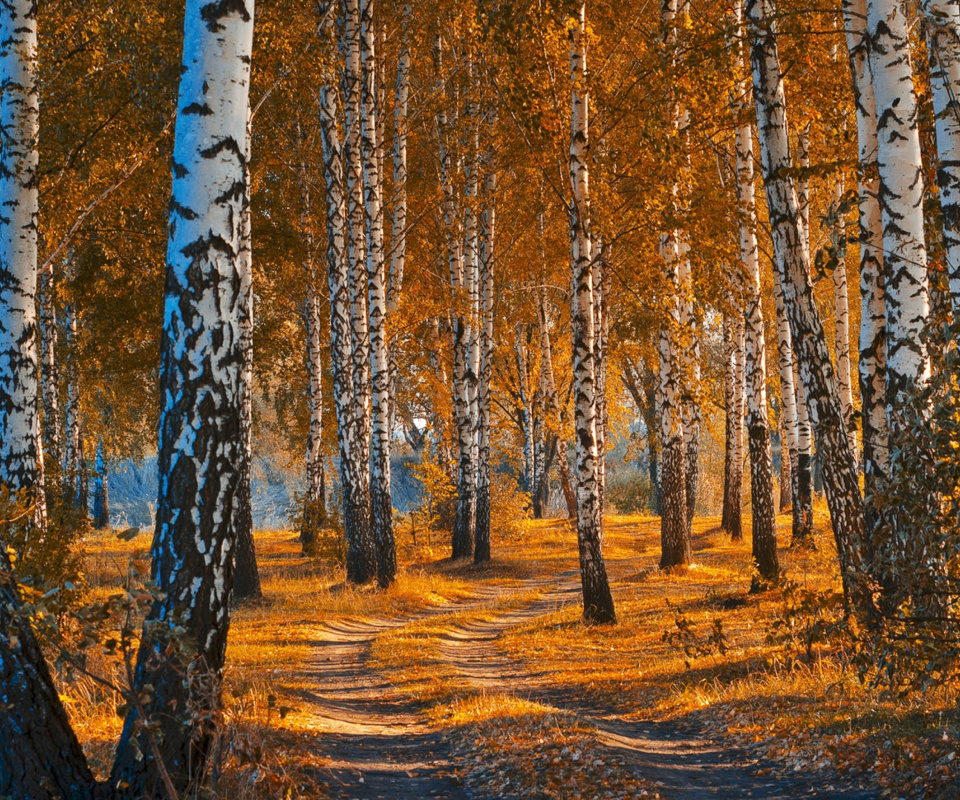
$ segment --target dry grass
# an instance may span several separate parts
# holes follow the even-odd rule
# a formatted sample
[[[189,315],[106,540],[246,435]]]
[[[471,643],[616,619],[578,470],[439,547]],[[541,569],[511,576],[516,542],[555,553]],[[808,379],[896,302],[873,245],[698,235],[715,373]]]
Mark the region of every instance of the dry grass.
[[[620,622],[612,627],[584,626],[577,606],[562,608],[511,628],[497,643],[507,655],[539,674],[550,674],[550,683],[626,716],[690,719],[711,734],[728,738],[778,762],[785,771],[834,767],[845,775],[870,770],[891,797],[956,798],[960,793],[956,752],[959,729],[956,686],[905,701],[883,696],[861,685],[852,670],[843,668],[845,649],[834,641],[814,646],[811,659],[766,639],[772,620],[782,613],[784,598],[779,590],[751,596],[749,542],[731,543],[712,518],[695,521],[694,566],[671,574],[659,571],[659,519],[615,516],[607,521],[605,552]],[[340,570],[302,556],[294,534],[262,531],[256,538],[266,599],[235,609],[226,674],[225,750],[221,796],[235,798],[319,798],[324,770],[309,714],[296,708],[311,679],[305,665],[321,625],[338,619],[408,615],[432,607],[438,611],[380,636],[373,646],[371,667],[387,672],[400,692],[423,703],[434,723],[446,730],[464,765],[460,778],[468,785],[525,787],[537,797],[640,797],[647,787],[630,779],[615,761],[600,759],[595,772],[568,769],[575,751],[592,766],[599,747],[594,729],[581,718],[506,693],[488,694],[463,684],[438,648],[441,635],[451,624],[486,619],[535,600],[527,579],[577,573],[576,535],[568,522],[526,522],[523,535],[495,544],[496,563],[482,569],[443,562],[404,564],[398,583],[386,592],[344,587]],[[116,697],[85,680],[64,685],[68,706],[93,763],[102,771],[108,766],[120,727]],[[129,557],[146,560],[149,536],[142,534],[127,544],[108,534],[87,540],[87,569],[92,595],[102,597],[123,587]],[[781,562],[790,580],[814,590],[835,591],[839,583],[825,509],[818,507],[817,551],[780,549]],[[500,599],[470,610],[444,615],[442,605],[497,590]],[[678,632],[677,619],[688,628],[688,650],[663,635]],[[709,644],[718,619],[723,633],[724,653]],[[778,518],[780,542],[789,541],[789,517]],[[435,546],[401,548],[401,552],[436,555]],[[104,658],[95,668],[108,675],[113,665]]]
[[[873,774],[888,797],[957,798],[960,794],[957,752],[960,723],[957,686],[909,699],[893,698],[859,682],[855,669],[843,667],[849,654],[839,640],[813,646],[810,661],[801,645],[797,650],[767,641],[771,622],[783,613],[784,598],[780,590],[749,596],[751,573],[749,542],[733,543],[718,531],[715,518],[695,521],[693,567],[669,574],[656,569],[659,556],[659,518],[620,517],[607,520],[605,550],[612,578],[619,625],[595,628],[582,624],[579,608],[567,608],[508,631],[501,644],[513,657],[552,674],[556,684],[630,717],[691,718],[713,735],[726,736],[781,765],[787,771],[832,767],[843,775]],[[834,543],[828,529],[826,508],[819,507],[816,551],[781,548],[780,559],[788,579],[814,591],[837,591],[839,586]],[[678,643],[664,640],[664,633],[678,633],[677,616],[681,614],[705,653],[693,657]],[[727,652],[721,653],[707,642],[719,619]],[[790,541],[790,519],[778,517],[778,537],[783,544]],[[566,549],[576,547],[572,534]]]
[[[401,615],[463,599],[472,592],[469,581],[450,565],[403,563],[398,580],[387,592],[344,586],[341,568],[302,556],[297,535],[286,531],[266,531],[255,534],[264,600],[239,604],[233,614],[224,680],[224,729],[220,751],[219,795],[233,800],[322,797],[322,781],[315,780],[325,769],[308,715],[297,710],[298,698],[309,688],[303,664],[309,658],[319,625],[337,619]],[[62,693],[76,729],[97,775],[106,778],[123,722],[117,711],[122,698],[86,677],[62,683]],[[143,532],[130,541],[121,541],[110,531],[90,536],[85,543],[88,600],[101,600],[122,590],[128,580],[130,559],[140,562],[141,570],[148,574],[150,534]],[[120,671],[115,660],[93,654],[89,670],[119,685]],[[507,574],[501,579],[506,586],[517,579]]]

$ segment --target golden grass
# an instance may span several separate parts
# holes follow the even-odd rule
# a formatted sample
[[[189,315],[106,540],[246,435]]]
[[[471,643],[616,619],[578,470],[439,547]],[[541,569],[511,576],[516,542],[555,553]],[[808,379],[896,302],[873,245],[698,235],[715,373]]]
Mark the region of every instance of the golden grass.
[[[697,519],[694,525],[694,564],[689,569],[668,573],[659,571],[659,518],[621,517],[607,519],[605,549],[618,617],[617,626],[586,626],[577,607],[569,607],[509,630],[500,642],[507,653],[538,671],[550,672],[554,683],[630,717],[694,718],[711,733],[729,737],[791,770],[810,770],[833,764],[843,775],[874,774],[887,796],[958,797],[960,790],[956,753],[960,726],[957,686],[910,699],[891,698],[860,682],[832,643],[815,645],[809,664],[801,647],[799,653],[766,640],[772,620],[782,613],[783,595],[778,591],[748,595],[751,577],[749,541],[734,543],[718,530],[718,519]],[[836,553],[825,508],[818,507],[817,551],[780,548],[780,559],[787,578],[809,589],[839,591]],[[716,620],[722,625],[728,651],[692,656],[677,643],[664,640],[664,633],[678,633],[677,614],[682,614],[700,644],[705,644]],[[790,541],[790,518],[778,517],[778,536],[782,545]],[[572,534],[566,548],[576,547]]]
[[[783,612],[782,592],[748,595],[752,573],[748,516],[744,521],[747,541],[735,543],[719,531],[717,519],[698,519],[694,526],[694,565],[668,574],[659,570],[659,518],[614,516],[607,520],[604,550],[618,614],[617,626],[584,626],[577,604],[546,613],[509,629],[496,643],[505,654],[556,686],[627,717],[693,718],[711,734],[728,738],[780,763],[785,770],[837,767],[843,774],[870,769],[893,797],[960,797],[956,752],[959,733],[956,686],[908,700],[877,696],[842,668],[836,644],[815,645],[811,662],[766,639],[771,621]],[[388,674],[400,694],[423,704],[432,722],[445,730],[465,766],[459,777],[466,784],[536,788],[541,797],[653,796],[647,785],[631,781],[618,764],[600,757],[597,774],[567,769],[573,751],[591,754],[602,750],[588,721],[505,692],[489,693],[464,683],[439,649],[449,625],[486,620],[537,599],[529,579],[577,578],[576,534],[568,521],[525,522],[523,534],[494,544],[495,563],[482,568],[445,562],[403,564],[398,582],[386,592],[344,587],[340,570],[301,555],[296,535],[282,531],[259,532],[256,537],[265,599],[235,608],[225,678],[227,736],[238,742],[224,778],[222,797],[321,797],[323,765],[309,713],[297,706],[309,686],[308,662],[320,627],[335,620],[406,616],[432,608],[431,614],[383,634],[374,642],[370,667]],[[117,698],[82,679],[63,688],[72,716],[91,759],[101,772],[108,767],[122,720],[115,713]],[[116,592],[124,583],[128,558],[147,559],[148,533],[122,543],[110,534],[91,537],[86,544],[88,578],[94,598]],[[808,588],[834,592],[838,586],[835,552],[824,508],[819,507],[816,551],[780,548],[781,563],[788,578]],[[488,603],[443,614],[443,606],[475,595],[495,597]],[[678,633],[678,615],[691,632],[692,653],[663,635]],[[717,619],[721,622],[726,652],[708,646]],[[778,517],[780,542],[788,543],[790,519]],[[409,554],[435,553],[435,548],[400,547]],[[94,667],[107,675],[113,667],[105,658]]]

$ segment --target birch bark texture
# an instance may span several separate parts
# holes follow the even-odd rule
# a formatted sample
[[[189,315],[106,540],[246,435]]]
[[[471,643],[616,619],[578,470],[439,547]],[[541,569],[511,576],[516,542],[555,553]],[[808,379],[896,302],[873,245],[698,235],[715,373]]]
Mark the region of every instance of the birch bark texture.
[[[492,109],[487,109],[487,133],[490,138],[483,162],[482,210],[480,216],[479,249],[481,308],[480,321],[480,368],[478,392],[478,475],[474,562],[479,564],[491,560],[491,450],[490,439],[493,363],[495,352],[494,334],[496,199],[497,177],[494,161],[493,140],[495,121]],[[536,478],[532,491],[537,492]]]
[[[375,29],[375,0],[360,0],[361,120],[361,142],[366,230],[366,271],[368,299],[371,394],[371,435],[370,470],[371,524],[377,552],[377,582],[383,589],[394,581],[397,569],[391,491],[390,402],[390,378],[387,333],[387,311],[382,173],[382,141],[379,135],[378,70]]]
[[[32,0],[14,0],[0,6],[0,128],[4,142],[0,157],[0,200],[5,212],[0,218],[0,487],[11,492],[26,492],[28,502],[39,500],[38,447],[38,372],[36,344],[37,222],[37,152],[39,108],[36,78],[37,62],[37,4]],[[29,624],[17,614],[21,602],[4,541],[0,543],[0,685],[5,693],[0,718],[0,794],[15,800],[47,800],[54,797],[84,797],[92,790],[93,779]]]
[[[348,211],[345,142],[341,140],[338,119],[340,111],[336,79],[331,74],[319,89],[319,109],[324,165],[327,240],[326,253],[331,332],[331,356],[339,457],[339,475],[341,485],[345,533],[348,547],[347,576],[351,582],[367,583],[376,575],[376,550],[370,527],[369,464],[363,416],[363,403],[357,400],[352,328],[354,305],[350,286],[354,274],[352,256],[348,246]],[[321,11],[321,42],[332,62],[332,40],[336,5],[330,1]]]
[[[692,437],[688,426],[691,420],[687,385],[686,362],[682,349],[685,319],[689,318],[683,293],[687,284],[683,272],[684,251],[677,229],[660,234],[660,251],[665,270],[664,293],[664,316],[659,335],[659,383],[662,456],[660,492],[661,518],[661,568],[687,565],[691,559],[691,513],[696,500],[688,495],[695,486],[690,469]],[[679,0],[665,0],[661,5],[661,23],[664,45],[671,51],[677,42],[676,19]],[[669,112],[676,127],[680,128],[680,112],[672,101]],[[680,188],[674,185],[674,195]]]
[[[843,7],[856,113],[859,169],[858,222],[859,227],[861,318],[858,347],[859,351],[858,373],[861,400],[862,452],[866,496],[870,497],[878,477],[886,473],[888,461],[886,408],[885,399],[885,309],[883,263],[883,228],[879,196],[880,187],[876,161],[878,148],[876,107],[873,82],[870,68],[866,18],[867,10],[866,0],[844,0]],[[873,516],[867,500],[867,523],[870,530]]]
[[[347,210],[347,255],[350,273],[347,285],[351,301],[350,332],[353,364],[352,373],[355,423],[358,435],[351,438],[351,472],[357,482],[355,513],[362,514],[364,520],[353,528],[360,538],[348,541],[347,576],[349,582],[364,584],[376,579],[377,570],[377,551],[371,516],[370,491],[371,396],[370,345],[368,306],[368,282],[366,266],[366,217],[364,197],[364,161],[362,147],[362,41],[360,0],[345,0],[342,48],[344,56],[343,82],[344,130],[343,153]]]
[[[170,708],[197,707],[200,721],[216,706],[230,620],[236,521],[245,442],[241,434],[243,363],[243,220],[248,158],[249,79],[253,32],[253,1],[244,0],[212,6],[202,0],[188,0],[185,12],[184,41],[175,136],[160,377],[162,407],[158,461],[160,481],[156,529],[152,549],[152,578],[165,599],[155,603],[146,623],[136,669],[135,688],[153,687],[143,704],[147,717],[142,720],[134,709],[127,714],[110,783],[122,799],[161,794],[159,771],[144,732],[145,723],[154,727],[160,754],[179,792],[184,793],[202,768],[213,732],[208,722],[184,726]],[[178,623],[197,646],[187,670],[164,655],[167,645],[162,630]]]
[[[56,288],[53,270],[47,270],[40,277],[41,300],[40,304],[41,320],[42,366],[43,446],[48,461],[56,466],[55,475],[62,467],[62,438],[60,414],[58,338],[55,293]]]
[[[240,479],[235,520],[235,535],[234,596],[239,599],[254,599],[262,597],[262,593],[253,534],[252,493],[253,390],[254,370],[254,354],[253,337],[254,325],[253,256],[250,159],[252,140],[252,115],[248,114],[246,129],[243,206],[241,220],[241,246],[238,261],[240,279],[239,292],[241,344],[243,362],[241,373],[241,406],[240,425],[241,447]]]
[[[0,485],[13,492],[25,492],[27,502],[36,502],[39,422],[36,298],[37,280],[38,163],[39,105],[37,86],[37,3],[33,0],[12,0],[0,9],[0,131],[4,139],[0,158],[0,203],[5,211],[0,217]]]
[[[761,274],[756,229],[757,225],[754,172],[754,153],[751,125],[743,116],[743,108],[734,103],[734,111],[737,118],[736,143],[736,162],[740,252],[744,273],[746,394],[747,406],[746,423],[751,469],[752,548],[757,572],[752,583],[752,590],[760,591],[778,582],[780,571],[778,558],[773,493],[772,457],[766,388],[765,338],[761,298]],[[738,31],[742,30],[742,8],[740,2],[735,2],[734,13]],[[737,71],[743,70],[742,45],[737,44]],[[749,93],[745,81],[737,95],[744,97]]]
[[[960,91],[960,5],[949,0],[923,0],[922,9],[925,16],[930,82],[933,97],[937,154],[937,181],[940,193],[943,232],[946,249],[947,271],[952,308],[956,317],[960,312],[960,101],[957,96]]]
[[[584,619],[592,623],[614,623],[616,617],[602,553],[602,519],[597,481],[596,396],[594,333],[594,293],[590,228],[589,167],[587,161],[589,149],[589,101],[587,63],[585,3],[580,3],[577,22],[569,27],[569,43],[571,90],[571,133],[568,165],[571,194],[569,209],[570,221],[571,259],[573,278],[572,313],[577,477],[577,525]]]
[[[864,608],[869,601],[862,579],[861,548],[864,531],[863,503],[860,493],[854,456],[850,448],[821,321],[814,302],[794,180],[790,175],[791,166],[785,99],[778,49],[774,4],[768,0],[747,0],[746,4],[762,169],[775,254],[775,266],[780,278],[794,346],[824,465],[824,484],[838,550],[845,591],[849,600],[858,608]]]
[[[919,133],[917,102],[912,81],[912,67],[906,8],[897,0],[867,0],[867,32],[877,118],[877,161],[884,255],[886,341],[886,397],[889,419],[893,422],[896,407],[907,397],[911,387],[926,380],[929,369],[928,357],[921,340],[921,333],[929,315],[929,293],[923,211],[924,184]]]

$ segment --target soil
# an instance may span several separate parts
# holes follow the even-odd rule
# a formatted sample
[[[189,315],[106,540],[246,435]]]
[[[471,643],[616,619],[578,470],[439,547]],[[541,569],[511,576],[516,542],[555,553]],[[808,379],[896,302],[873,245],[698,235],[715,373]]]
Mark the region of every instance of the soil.
[[[538,587],[544,590],[539,599],[515,609],[496,614],[493,620],[450,625],[442,639],[440,651],[467,683],[499,692],[509,692],[576,713],[596,727],[610,758],[621,762],[639,776],[655,783],[664,800],[789,800],[809,797],[830,800],[879,800],[879,793],[867,787],[851,784],[826,773],[780,775],[726,742],[713,741],[699,732],[695,725],[671,721],[625,719],[614,710],[593,706],[555,686],[549,673],[531,671],[503,654],[497,642],[504,631],[568,604],[580,603],[577,577],[568,573],[551,582],[526,581],[521,589],[513,588],[503,595]],[[315,644],[314,657],[307,666],[316,690],[303,700],[314,716],[322,751],[331,763],[330,795],[341,800],[431,800],[493,800],[468,792],[457,783],[442,732],[429,724],[415,701],[399,696],[385,679],[367,664],[371,642],[378,634],[426,616],[482,608],[498,598],[498,590],[484,590],[468,600],[401,619],[365,619],[326,625]]]

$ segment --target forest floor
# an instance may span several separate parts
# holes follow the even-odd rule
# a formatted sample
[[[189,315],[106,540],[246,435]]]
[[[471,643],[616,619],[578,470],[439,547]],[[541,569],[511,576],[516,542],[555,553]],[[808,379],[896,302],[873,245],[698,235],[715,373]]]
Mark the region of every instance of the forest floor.
[[[780,549],[788,582],[782,589],[751,596],[749,542],[730,542],[712,518],[695,521],[694,567],[674,574],[659,571],[659,520],[640,516],[608,518],[605,552],[618,614],[618,625],[590,627],[582,624],[575,534],[568,522],[526,522],[521,537],[494,543],[494,562],[482,568],[442,559],[442,548],[414,542],[401,522],[397,529],[405,565],[398,583],[385,593],[344,587],[328,560],[303,558],[293,533],[259,533],[257,543],[266,599],[239,605],[232,628],[225,685],[224,742],[217,764],[220,796],[234,798],[303,798],[483,800],[487,798],[784,798],[953,798],[960,795],[956,750],[960,725],[955,694],[946,690],[907,700],[884,697],[861,686],[842,646],[823,634],[834,624],[837,578],[830,538],[820,531],[817,551]],[[121,722],[104,697],[72,683],[63,689],[94,763],[107,764]],[[88,544],[88,568],[95,591],[108,592],[121,584],[131,545],[106,539]],[[145,556],[146,534],[133,541],[133,556]],[[789,517],[782,517],[779,538],[789,541]]]

